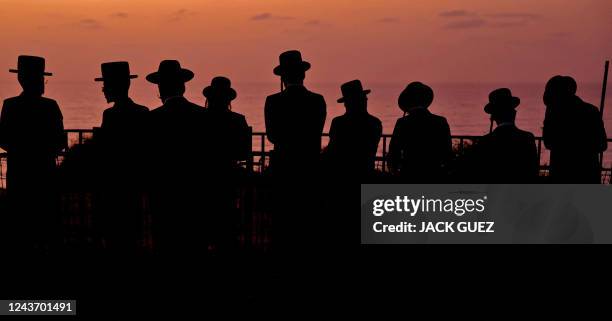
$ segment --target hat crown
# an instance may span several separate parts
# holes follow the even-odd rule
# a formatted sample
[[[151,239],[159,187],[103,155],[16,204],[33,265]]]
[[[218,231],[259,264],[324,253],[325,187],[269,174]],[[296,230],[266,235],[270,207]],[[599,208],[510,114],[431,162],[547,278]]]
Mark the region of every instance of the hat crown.
[[[213,78],[211,82],[211,87],[216,88],[223,89],[227,89],[231,88],[231,80],[225,77],[219,76],[214,78]]]
[[[363,94],[363,88],[362,84],[360,80],[355,80],[347,82],[341,85],[341,91],[343,96],[346,97],[354,96]]]
[[[45,67],[45,59],[41,57],[24,55],[21,55],[18,57],[17,68],[20,73],[44,73]]]
[[[509,88],[500,88],[493,91],[489,94],[489,102],[494,103],[501,103],[506,102],[511,100],[513,96]]]
[[[175,73],[180,72],[182,68],[178,60],[164,60],[160,62],[160,64],[158,70],[159,73]]]
[[[129,62],[122,61],[120,62],[110,62],[101,64],[101,70],[103,78],[126,78],[130,76]]]
[[[279,56],[279,61],[281,66],[286,66],[303,63],[302,62],[302,56],[300,51],[295,50],[292,50],[284,52]]]

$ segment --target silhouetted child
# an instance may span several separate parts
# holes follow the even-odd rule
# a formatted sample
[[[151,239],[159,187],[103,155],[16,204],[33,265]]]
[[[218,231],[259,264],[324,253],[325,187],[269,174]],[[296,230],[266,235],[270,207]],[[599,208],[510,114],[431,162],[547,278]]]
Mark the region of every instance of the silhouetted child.
[[[484,111],[491,115],[497,126],[492,132],[482,137],[476,144],[473,150],[472,176],[467,178],[470,182],[481,183],[532,183],[536,181],[539,173],[539,167],[537,149],[534,134],[521,130],[515,125],[516,109],[520,104],[520,98],[512,96],[510,89],[500,88],[491,92],[489,96],[489,103],[485,106]]]
[[[211,236],[211,242],[221,251],[235,248],[237,244],[236,215],[236,185],[240,174],[239,161],[245,160],[249,157],[251,152],[250,147],[251,133],[244,116],[231,110],[231,102],[237,97],[237,93],[231,86],[231,81],[225,77],[215,77],[203,91],[206,102],[205,118],[207,135],[206,142],[206,148],[213,152],[215,156],[207,159],[206,166],[207,177],[206,184],[207,215],[209,219],[208,232]]]
[[[208,239],[204,232],[205,216],[202,199],[206,157],[214,153],[205,149],[206,136],[204,116],[204,108],[189,101],[184,96],[185,84],[195,76],[192,71],[182,68],[177,60],[164,60],[160,64],[157,72],[149,74],[146,79],[150,82],[158,85],[160,98],[164,105],[151,111],[149,128],[151,168],[148,176],[152,179],[148,183],[152,191],[151,200],[153,215],[152,219],[154,248],[159,252],[170,254],[201,255],[207,252]]]
[[[97,207],[99,211],[97,222],[101,227],[106,246],[114,252],[132,252],[136,250],[142,237],[143,221],[142,191],[146,170],[144,163],[147,159],[143,157],[146,137],[146,124],[148,117],[149,109],[133,102],[129,97],[129,90],[131,82],[138,75],[131,75],[128,62],[110,62],[101,64],[102,77],[94,79],[103,82],[103,91],[106,101],[115,104],[104,111],[101,129],[95,133],[95,139],[100,149],[100,166],[102,193]]]
[[[7,185],[12,210],[10,215],[2,215],[10,221],[3,225],[11,235],[14,247],[12,250],[38,248],[43,250],[61,242],[61,222],[57,209],[58,196],[56,177],[56,156],[68,143],[64,132],[62,112],[55,100],[43,97],[45,84],[44,77],[53,75],[45,70],[45,59],[40,57],[22,55],[18,57],[18,68],[9,71],[17,74],[18,80],[23,90],[19,96],[9,98],[4,101],[0,118],[0,146],[8,152],[7,167]]]
[[[577,84],[573,78],[565,76],[555,76],[548,81],[543,98],[546,109],[544,124],[543,135],[545,145],[550,151],[550,177],[552,182],[559,183],[586,183],[597,184],[601,183],[600,167],[598,154],[607,149],[607,138],[602,118],[597,108],[576,96]]]
[[[452,145],[449,125],[445,118],[431,113],[428,109],[434,98],[433,90],[428,86],[419,82],[414,82],[409,84],[399,96],[398,105],[407,115],[401,118],[396,122],[389,148],[390,165],[393,172],[398,172],[404,181],[419,183],[433,183],[443,181],[447,175],[445,167],[452,155]]]
[[[382,132],[382,124],[379,119],[369,114],[367,110],[367,95],[371,90],[364,90],[359,80],[354,80],[341,85],[342,96],[337,103],[345,103],[346,113],[333,119],[330,130],[330,140],[326,152],[330,167],[330,174],[353,179],[367,179],[373,176],[375,169],[375,162],[378,146]]]

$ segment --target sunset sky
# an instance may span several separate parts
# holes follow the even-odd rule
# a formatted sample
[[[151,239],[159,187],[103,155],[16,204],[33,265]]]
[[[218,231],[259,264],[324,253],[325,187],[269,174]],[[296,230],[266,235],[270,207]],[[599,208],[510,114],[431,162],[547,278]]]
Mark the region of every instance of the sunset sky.
[[[0,66],[5,70],[15,66],[17,54],[43,55],[47,58],[48,70],[55,73],[54,81],[88,81],[99,75],[99,64],[104,61],[129,60],[134,72],[143,76],[155,70],[161,59],[179,59],[184,66],[193,70],[202,82],[220,74],[244,81],[276,81],[271,71],[277,62],[278,54],[287,49],[300,49],[313,66],[309,76],[310,81],[340,81],[359,78],[372,82],[399,82],[416,79],[435,82],[484,82],[491,81],[542,82],[557,73],[574,75],[581,82],[600,82],[603,61],[612,57],[612,0],[467,0],[230,0],[0,0],[2,8],[0,12]],[[14,81],[14,74],[0,71],[0,82]]]

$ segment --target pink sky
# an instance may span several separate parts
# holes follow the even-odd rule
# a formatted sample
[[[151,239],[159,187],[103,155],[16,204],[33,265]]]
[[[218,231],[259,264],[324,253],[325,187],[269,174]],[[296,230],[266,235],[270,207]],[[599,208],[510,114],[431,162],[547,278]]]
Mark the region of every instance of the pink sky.
[[[178,59],[203,81],[220,74],[242,81],[276,81],[271,71],[277,61],[279,53],[287,49],[300,49],[313,66],[309,76],[310,81],[342,81],[358,78],[371,82],[406,82],[417,79],[427,82],[544,82],[553,74],[571,74],[580,82],[600,82],[603,61],[612,57],[612,0],[468,0],[289,0],[174,0],[170,1],[148,0],[2,0],[0,14],[0,66],[5,70],[14,67],[18,53],[46,56],[49,70],[55,73],[53,81],[89,81],[98,75],[101,61],[129,60],[134,72],[143,76],[155,70],[161,59]],[[14,75],[0,71],[0,82],[14,81]]]

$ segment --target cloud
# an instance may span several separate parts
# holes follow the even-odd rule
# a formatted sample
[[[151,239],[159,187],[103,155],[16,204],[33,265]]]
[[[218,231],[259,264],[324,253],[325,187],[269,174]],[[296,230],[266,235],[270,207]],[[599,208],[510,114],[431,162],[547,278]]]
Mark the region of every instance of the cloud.
[[[171,13],[168,20],[174,22],[178,22],[193,16],[197,15],[197,13],[193,11],[186,9],[182,8]]]
[[[530,13],[505,12],[507,13],[499,13],[489,14],[485,15],[485,16],[493,18],[502,19],[537,19],[541,17],[541,16],[536,14]]]
[[[95,30],[96,29],[102,29],[103,25],[97,20],[90,18],[84,18],[75,23],[76,26],[83,29]]]
[[[445,28],[450,29],[471,29],[480,28],[486,26],[487,24],[486,20],[479,18],[472,18],[474,19],[460,20],[454,21],[449,23],[445,25]]]
[[[444,27],[448,29],[472,29],[484,27],[501,28],[514,27],[518,27],[526,25],[540,18],[541,16],[533,13],[519,12],[504,12],[485,14],[481,14],[477,12],[471,12],[461,9],[445,11],[439,13],[439,16],[446,19],[452,19],[451,22],[447,23]]]
[[[264,12],[264,13],[257,14],[251,17],[250,20],[255,21],[274,20],[289,20],[293,19],[293,17],[287,16],[280,16],[274,15],[268,12]]]
[[[473,13],[471,13],[465,10],[451,10],[449,11],[444,11],[439,13],[439,16],[448,18],[463,17],[467,17],[473,15]]]
[[[124,12],[114,12],[116,13],[112,13],[110,16],[114,18],[127,18],[129,16],[128,13]]]
[[[399,18],[395,17],[384,17],[377,20],[376,21],[376,22],[381,23],[395,23],[400,21]]]

